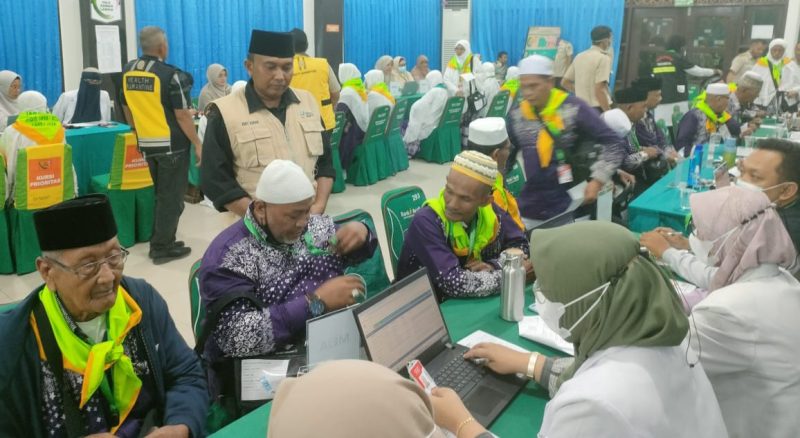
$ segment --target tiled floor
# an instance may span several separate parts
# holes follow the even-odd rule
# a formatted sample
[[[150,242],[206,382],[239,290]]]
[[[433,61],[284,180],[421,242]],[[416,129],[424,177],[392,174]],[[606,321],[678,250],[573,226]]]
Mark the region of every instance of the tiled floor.
[[[169,305],[172,316],[181,333],[190,345],[194,344],[190,326],[190,317],[187,280],[190,267],[201,256],[217,234],[237,219],[230,213],[219,213],[212,209],[203,206],[187,204],[179,226],[178,239],[183,240],[194,250],[189,258],[154,267],[147,256],[149,244],[138,244],[130,249],[131,253],[124,271],[126,275],[146,279],[163,295]],[[335,215],[358,208],[368,211],[375,221],[387,268],[390,265],[380,205],[381,195],[388,190],[410,185],[420,186],[428,197],[435,196],[443,186],[449,166],[427,163],[413,159],[408,170],[369,187],[356,187],[348,185],[344,192],[332,195],[328,203],[327,214]],[[12,275],[0,276],[0,304],[21,300],[42,282],[37,272],[22,276]]]

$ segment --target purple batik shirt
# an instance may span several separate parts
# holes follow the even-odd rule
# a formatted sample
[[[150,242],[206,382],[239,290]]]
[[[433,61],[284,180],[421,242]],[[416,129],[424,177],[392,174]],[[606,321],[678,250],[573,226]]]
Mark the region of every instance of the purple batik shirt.
[[[510,248],[519,248],[528,256],[529,246],[526,237],[510,216],[494,204],[491,204],[499,220],[498,237],[481,251],[482,260],[496,268],[492,271],[474,272],[464,268],[468,258],[456,256],[445,233],[444,223],[430,207],[425,206],[417,211],[406,233],[404,244],[398,262],[397,276],[400,280],[423,267],[427,268],[430,277],[440,297],[478,297],[499,293],[502,274],[499,258],[503,250]]]
[[[557,169],[559,165],[554,144],[552,158],[547,168],[541,167],[537,146],[539,132],[544,128],[540,120],[530,120],[522,114],[519,104],[515,104],[507,116],[507,129],[513,148],[512,159],[520,150],[524,161],[526,181],[517,199],[522,217],[530,219],[543,220],[549,219],[565,211],[572,200],[567,191],[571,186],[567,184],[560,184]],[[563,149],[570,150],[584,142],[591,142],[601,146],[600,156],[591,168],[591,178],[602,183],[608,182],[616,172],[626,156],[625,141],[609,128],[596,111],[585,102],[573,95],[569,95],[557,110],[564,124],[558,143]]]
[[[290,343],[294,337],[304,331],[306,321],[311,317],[307,298],[325,281],[344,274],[345,268],[372,256],[378,244],[376,236],[370,230],[366,244],[346,257],[335,255],[311,255],[303,238],[293,244],[278,244],[257,225],[257,230],[268,243],[264,243],[251,234],[242,219],[225,230],[213,241],[204,255],[199,275],[201,296],[207,309],[226,294],[242,291],[250,292],[267,306],[261,310],[247,299],[235,300],[224,308],[217,325],[205,345],[204,354],[206,359],[214,362],[224,358],[238,358],[264,354]],[[327,242],[336,233],[337,227],[328,215],[311,215],[306,230],[315,242]],[[247,213],[252,219],[252,205]]]

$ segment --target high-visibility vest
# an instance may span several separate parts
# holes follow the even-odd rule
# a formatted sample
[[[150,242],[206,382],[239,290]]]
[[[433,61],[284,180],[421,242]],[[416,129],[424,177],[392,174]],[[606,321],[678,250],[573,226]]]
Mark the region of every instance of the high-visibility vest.
[[[331,99],[329,84],[329,80],[330,68],[327,61],[321,58],[315,58],[304,55],[296,55],[294,58],[294,69],[291,83],[291,87],[301,89],[308,91],[315,96],[320,107],[320,111],[326,130],[332,130],[335,126],[335,114]]]
[[[162,83],[161,77],[151,70],[156,62],[152,60],[141,59],[134,62],[132,70],[125,72],[123,76],[123,91],[127,105],[134,120],[139,147],[144,152],[166,148],[170,148],[171,132],[162,102],[162,87],[168,87],[169,83]]]

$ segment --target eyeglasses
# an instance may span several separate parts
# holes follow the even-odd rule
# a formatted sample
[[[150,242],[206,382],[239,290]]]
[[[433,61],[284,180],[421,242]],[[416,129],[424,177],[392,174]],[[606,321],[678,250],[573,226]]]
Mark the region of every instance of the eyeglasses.
[[[103,259],[94,262],[90,262],[76,267],[70,267],[51,257],[44,257],[57,265],[63,270],[71,273],[83,279],[91,278],[95,276],[99,273],[100,269],[103,264],[108,264],[111,269],[117,270],[122,268],[129,254],[128,250],[121,248],[119,252],[111,255]]]

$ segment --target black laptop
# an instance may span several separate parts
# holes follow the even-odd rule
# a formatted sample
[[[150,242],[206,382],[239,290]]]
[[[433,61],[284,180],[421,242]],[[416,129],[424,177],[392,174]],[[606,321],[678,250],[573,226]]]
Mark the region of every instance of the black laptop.
[[[422,269],[392,286],[380,295],[366,302],[353,311],[369,359],[407,376],[406,366],[409,361],[417,359],[423,364],[438,386],[449,387],[457,392],[473,416],[478,422],[487,427],[494,421],[525,384],[525,380],[515,376],[500,376],[462,358],[467,348],[453,343],[444,321],[426,271]]]

